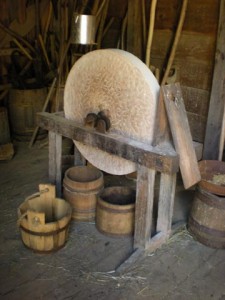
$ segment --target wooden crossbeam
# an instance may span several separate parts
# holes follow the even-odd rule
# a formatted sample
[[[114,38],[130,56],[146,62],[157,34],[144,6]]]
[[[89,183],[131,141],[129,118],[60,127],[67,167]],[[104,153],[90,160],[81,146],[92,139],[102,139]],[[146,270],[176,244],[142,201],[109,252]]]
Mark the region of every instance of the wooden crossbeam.
[[[172,146],[168,143],[165,145],[159,145],[154,147],[150,145],[115,134],[107,133],[108,134],[103,134],[91,129],[80,126],[73,121],[68,120],[58,115],[43,112],[37,114],[37,120],[38,126],[55,133],[83,143],[100,149],[111,154],[117,155],[138,164],[157,171],[170,174],[176,173],[179,169],[179,161],[178,156]]]

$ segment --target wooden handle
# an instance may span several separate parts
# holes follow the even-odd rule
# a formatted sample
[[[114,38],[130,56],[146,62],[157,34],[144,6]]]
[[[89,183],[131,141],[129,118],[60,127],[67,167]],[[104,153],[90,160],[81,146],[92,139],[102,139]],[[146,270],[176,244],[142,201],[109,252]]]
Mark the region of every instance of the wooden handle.
[[[45,223],[45,213],[43,212],[38,212],[30,210],[27,211],[28,225],[30,230],[34,228],[39,226],[40,225],[44,225]]]
[[[17,226],[20,227],[21,222],[23,219],[24,218],[27,216],[27,211],[25,212],[21,215],[17,221]]]
[[[165,84],[169,74],[174,58],[179,40],[180,40],[180,37],[182,30],[185,18],[187,7],[188,0],[183,0],[183,4],[182,7],[179,21],[173,44],[170,54],[166,69],[162,80],[161,85],[164,85]]]
[[[152,0],[151,6],[150,17],[149,29],[147,45],[146,54],[146,64],[149,68],[150,66],[150,58],[151,48],[153,36],[154,27],[155,19],[155,15],[157,0]]]

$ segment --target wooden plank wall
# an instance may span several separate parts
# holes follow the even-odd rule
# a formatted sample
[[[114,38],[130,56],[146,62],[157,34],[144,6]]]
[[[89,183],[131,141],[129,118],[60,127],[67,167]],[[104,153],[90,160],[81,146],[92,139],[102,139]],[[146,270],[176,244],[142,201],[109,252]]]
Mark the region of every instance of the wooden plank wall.
[[[225,83],[224,79],[225,69],[225,38],[225,0],[220,0],[220,13],[218,31],[216,52],[215,55],[215,64],[213,78],[211,93],[209,110],[206,131],[204,146],[203,159],[217,159],[221,160],[223,156],[225,133],[225,94]]]
[[[214,64],[217,30],[219,14],[219,0],[207,0],[203,1],[189,0],[187,10],[184,26],[178,46],[174,62],[174,74],[170,77],[170,82],[177,81],[181,84],[183,95],[193,138],[196,141],[203,143],[204,139],[208,110]],[[158,0],[156,15],[156,21],[152,49],[152,56],[151,63],[162,70],[166,65],[166,61],[169,51],[178,19],[182,1],[178,0],[164,1],[166,0]]]
[[[169,83],[180,82],[182,89],[184,99],[192,134],[194,140],[200,142],[204,142],[205,131],[208,111],[214,64],[215,52],[220,1],[218,0],[207,0],[203,1],[197,0],[189,0],[188,3],[185,21],[180,41],[178,45],[173,66],[175,71],[173,75],[169,78]],[[179,14],[182,4],[182,0],[157,0],[155,26],[151,54],[151,64],[160,69],[162,76],[162,71],[165,67],[176,28],[179,18]],[[116,47],[115,37],[118,36],[118,30],[120,30],[119,20],[121,21],[124,16],[126,9],[127,1],[111,0],[109,15],[111,16],[115,15],[116,19],[105,39],[104,47]],[[146,0],[146,24],[149,25],[149,11],[151,0]],[[127,50],[131,52],[133,48],[137,55],[135,43],[128,39]],[[141,6],[141,1],[129,0],[128,3],[131,8],[137,5]],[[121,10],[118,9],[121,5]],[[130,32],[128,27],[128,34]]]
[[[205,131],[208,111],[214,64],[215,52],[220,1],[218,0],[189,0],[187,10],[184,26],[175,57],[173,68],[174,72],[169,79],[169,83],[180,82],[193,138],[195,141],[204,142]],[[139,48],[136,46],[141,44],[140,33],[135,40],[135,35],[131,36],[132,32],[139,32],[140,26],[141,0],[110,0],[106,24],[114,16],[114,20],[102,43],[102,48],[116,48],[120,37],[122,23],[128,9],[128,27],[126,33],[126,45],[125,49],[139,56],[145,57],[144,53],[139,54]],[[169,52],[178,21],[182,0],[157,0],[155,26],[151,54],[151,64],[160,69],[162,76],[162,70],[165,68]],[[7,25],[15,16],[18,5],[17,1],[2,0],[0,6],[0,20]],[[146,24],[149,25],[149,11],[151,0],[146,0]],[[0,58],[0,73],[4,74],[6,58]],[[138,27],[136,29],[135,20],[139,21]],[[5,8],[8,4],[8,15]],[[132,18],[134,22],[133,28],[131,25]],[[0,30],[0,38],[3,34]],[[142,52],[146,49],[143,47]],[[94,2],[90,0],[89,3]]]

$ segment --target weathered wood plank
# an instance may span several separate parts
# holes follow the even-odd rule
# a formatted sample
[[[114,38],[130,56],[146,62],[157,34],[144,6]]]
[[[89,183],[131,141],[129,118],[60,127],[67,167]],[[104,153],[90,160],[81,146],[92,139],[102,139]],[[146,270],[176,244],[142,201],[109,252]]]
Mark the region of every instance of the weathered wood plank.
[[[61,135],[84,143],[91,146],[96,147],[112,154],[117,155],[126,159],[153,169],[160,172],[171,173],[176,173],[179,168],[177,155],[172,146],[168,144],[163,146],[158,145],[154,147],[119,135],[107,133],[108,134],[103,134],[91,129],[79,126],[74,122],[53,114],[47,113],[38,113],[37,118],[38,126]]]
[[[175,54],[176,59],[190,59],[195,60],[208,61],[214,57],[215,45],[215,36],[213,35],[204,34],[200,33],[183,31],[176,51],[176,56]],[[155,57],[160,57],[165,58],[170,47],[171,41],[173,40],[174,32],[168,29],[166,30],[155,30],[154,33],[152,49],[152,55]]]
[[[149,253],[153,252],[157,249],[161,247],[167,240],[170,237],[162,232],[159,232],[150,239],[148,245],[146,247],[146,251]]]
[[[143,54],[142,49],[142,24],[141,9],[140,0],[128,0],[128,14],[127,35],[127,51],[131,52],[133,54],[141,59],[142,59]]]
[[[189,1],[187,13],[184,25],[184,30],[196,32],[207,33],[207,34],[215,32],[217,27],[218,14],[219,0],[206,0],[202,1]],[[158,0],[156,18],[156,29],[169,29],[173,30],[176,25],[177,19],[177,15],[179,8],[182,4],[180,0],[172,0],[168,1],[162,0]]]
[[[157,108],[157,112],[156,116],[154,134],[153,145],[157,145],[161,143],[172,141],[171,131],[169,125],[168,118],[167,116],[164,102],[163,97],[162,89],[161,88],[160,92],[158,104]]]
[[[86,164],[86,160],[85,159],[77,148],[75,144],[74,145],[74,165],[77,166],[84,166]]]
[[[203,143],[204,141],[205,133],[207,118],[199,115],[187,112],[187,115],[189,123],[192,136],[193,140],[198,142]]]
[[[219,154],[220,138],[222,131],[222,124],[224,112],[225,94],[224,73],[225,75],[225,38],[224,40],[225,32],[225,0],[221,0],[220,5],[220,10],[219,25],[218,30],[216,52],[212,86],[210,100],[209,110],[204,144],[203,157],[205,159],[218,159]]]
[[[185,58],[184,56],[182,60],[182,58],[178,59],[178,62],[180,70],[180,84],[184,86],[194,87],[195,88],[210,91],[211,88],[212,76],[213,65],[212,60],[204,61],[199,59]],[[175,58],[175,62],[176,64],[176,60]]]
[[[195,88],[186,86],[181,86],[182,93],[186,110],[188,112],[197,114],[206,117],[208,113],[208,107],[209,103],[210,93],[209,91]]]
[[[137,190],[136,194],[135,215],[135,220],[134,243],[134,249],[139,248],[146,248],[149,242],[151,236],[152,216],[154,196],[154,189],[155,177],[156,171],[142,166],[138,166],[137,177]]]
[[[158,214],[156,231],[158,232],[162,232],[165,234],[169,234],[171,229],[173,212],[174,200],[175,196],[176,180],[176,174],[170,175],[162,173],[161,175],[160,182],[159,200],[158,205]]]
[[[176,68],[177,70],[176,82],[178,82],[183,86],[187,86],[199,89],[210,91],[211,88],[212,76],[213,65],[211,61],[203,61],[195,59],[189,58],[176,58],[175,56],[174,63],[171,69]],[[160,57],[158,57],[154,55],[151,60],[153,65],[161,70],[162,70],[164,62],[164,58]]]
[[[49,179],[51,183],[56,185],[56,193],[59,198],[61,196],[61,192],[62,186],[61,188],[62,178],[62,136],[53,132],[50,131],[49,134]]]
[[[185,108],[182,96],[180,85],[177,83],[162,87],[167,114],[173,138],[174,145],[176,150],[179,155],[180,161],[179,165],[180,165],[181,174],[183,179],[184,186],[186,189],[192,186],[201,180],[201,178],[198,166],[197,160],[192,141],[192,138],[189,125]]]
[[[119,274],[123,273],[123,272],[127,271],[127,269],[133,265],[140,257],[144,255],[144,249],[138,248],[139,249],[135,249],[133,253],[123,262],[116,268],[116,273]]]
[[[55,133],[50,131],[49,134],[49,145],[48,143],[49,149],[49,168],[48,173],[50,182],[53,184],[55,184],[56,165],[55,160],[56,151],[55,147],[56,139],[56,135]]]
[[[196,156],[198,161],[200,161],[202,159],[203,151],[203,144],[195,141],[193,141],[193,144],[195,151]]]

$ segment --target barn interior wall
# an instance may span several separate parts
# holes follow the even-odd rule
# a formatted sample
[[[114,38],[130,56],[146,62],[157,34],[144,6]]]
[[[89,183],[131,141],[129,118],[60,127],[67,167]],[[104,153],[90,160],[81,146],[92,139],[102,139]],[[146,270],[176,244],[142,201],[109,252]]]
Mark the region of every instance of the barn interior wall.
[[[214,64],[217,29],[219,14],[219,0],[209,0],[201,1],[189,0],[184,24],[180,40],[178,46],[168,82],[180,82],[182,87],[183,94],[192,134],[194,140],[200,142],[204,141],[205,130],[208,111]],[[164,1],[166,0],[158,0],[157,4],[153,40],[151,52],[151,65],[160,69],[161,77],[165,69],[177,26],[181,9],[182,1],[178,0]],[[145,2],[146,16],[146,22],[147,28],[149,23],[149,13],[151,4],[150,0],[146,1],[128,0],[124,1],[114,0],[110,0],[105,25],[112,19],[112,23],[102,41],[102,48],[114,48],[118,46],[121,35],[123,21],[128,10],[128,20],[124,50],[132,51],[131,43],[133,43],[130,33],[134,26],[140,26],[139,22],[141,17],[134,15],[132,24],[132,15],[129,15],[129,5],[135,5],[140,8],[142,2]],[[20,10],[19,3],[23,2],[3,0],[0,3],[0,20],[5,26],[9,26],[13,20],[19,17]],[[1,83],[6,83],[7,71],[11,62],[10,57],[1,55],[0,60],[0,65]],[[89,13],[88,8],[93,6],[93,1],[83,1],[79,0],[77,4],[81,7],[85,2],[87,7],[84,13]],[[29,41],[34,42],[35,36],[35,28],[25,36]],[[146,45],[143,41],[140,51],[141,59],[144,61]],[[60,16],[52,26],[53,30],[60,31]],[[46,22],[47,8],[41,19],[42,24]],[[62,5],[68,2],[69,8],[72,7],[73,1],[61,1]],[[5,37],[5,33],[0,30],[0,37],[1,41]],[[137,45],[142,37],[133,35],[136,39]],[[27,1],[31,6],[35,1]],[[138,11],[141,15],[141,7]]]

